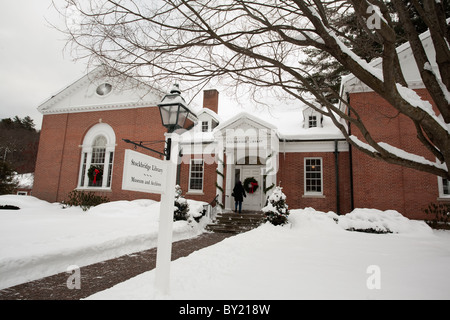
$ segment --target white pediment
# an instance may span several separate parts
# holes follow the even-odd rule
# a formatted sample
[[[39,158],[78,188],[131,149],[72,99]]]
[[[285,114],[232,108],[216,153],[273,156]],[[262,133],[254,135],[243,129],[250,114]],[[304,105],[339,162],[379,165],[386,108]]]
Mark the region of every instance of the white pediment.
[[[246,112],[243,112],[238,114],[230,119],[226,121],[221,123],[216,129],[216,131],[220,131],[224,132],[227,130],[235,130],[240,129],[244,130],[251,129],[255,129],[260,130],[258,129],[277,130],[276,126],[269,123]]]
[[[50,98],[38,107],[39,112],[45,114],[68,113],[120,109],[153,106],[157,106],[165,94],[144,84],[130,78],[123,79],[116,77],[112,78],[104,75],[103,68],[99,67],[57,93]]]
[[[247,113],[243,112],[219,125],[214,131],[214,136],[217,141],[222,141],[227,149],[241,149],[264,150],[265,154],[274,147],[278,148],[278,132],[276,127],[267,122]]]

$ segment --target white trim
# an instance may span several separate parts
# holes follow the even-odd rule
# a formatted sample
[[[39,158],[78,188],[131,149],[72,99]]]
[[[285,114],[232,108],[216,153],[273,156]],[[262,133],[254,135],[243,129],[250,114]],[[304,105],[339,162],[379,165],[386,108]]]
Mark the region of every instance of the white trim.
[[[303,172],[304,180],[304,193],[303,197],[318,196],[323,196],[324,185],[323,184],[323,170],[324,166],[323,163],[323,158],[321,157],[305,157],[304,160],[304,168]],[[320,192],[314,191],[316,192],[308,191],[306,189],[306,175],[307,171],[306,170],[306,162],[307,160],[311,160],[313,159],[315,160],[319,159],[320,161],[320,184],[321,190]]]
[[[43,114],[50,114],[73,113],[106,110],[112,110],[153,106],[156,107],[163,97],[164,93],[145,84],[133,78],[127,79],[127,86],[123,85],[123,79],[115,78],[113,79],[107,76],[103,67],[98,67],[88,73],[53,95],[38,106],[38,111]],[[95,95],[96,98],[100,98],[100,104],[79,105],[74,102],[68,102],[76,105],[68,105],[62,102],[69,97],[77,93],[81,88],[85,88]],[[119,96],[123,96],[124,91],[128,91],[131,95],[128,101],[112,101],[103,105],[101,102],[106,97],[110,98],[114,92],[120,91]],[[95,93],[98,86],[106,82],[110,83],[113,87],[111,92],[104,96],[100,96]],[[117,87],[122,86],[122,91]]]
[[[312,140],[310,141],[287,141],[280,144],[280,152],[292,153],[299,152],[335,152],[335,141],[316,141]],[[339,152],[349,152],[349,146],[347,142],[339,140],[338,143],[338,148]]]
[[[62,107],[57,109],[41,110],[39,111],[43,114],[56,114],[77,113],[98,111],[104,111],[117,110],[138,108],[145,107],[152,107],[156,108],[158,106],[153,102],[143,101],[141,102],[137,102],[117,103],[97,105],[87,105],[67,107]]]
[[[442,199],[450,199],[450,194],[444,194],[443,183],[443,178],[441,177],[436,177],[438,178],[438,182],[439,198]]]
[[[114,131],[111,126],[105,123],[98,123],[89,129],[84,138],[81,152],[81,155],[78,178],[77,190],[107,191],[112,189],[112,175],[111,178],[110,186],[107,186],[109,171],[109,160],[112,152],[113,156],[113,160],[111,170],[112,171],[114,164],[114,155],[116,143],[116,137]],[[91,165],[93,143],[98,136],[103,136],[106,138],[105,157],[103,164],[104,168],[103,171],[102,186],[98,187],[88,186],[89,182],[88,171]],[[83,159],[86,153],[86,166],[84,174],[84,185],[81,185],[82,177]]]

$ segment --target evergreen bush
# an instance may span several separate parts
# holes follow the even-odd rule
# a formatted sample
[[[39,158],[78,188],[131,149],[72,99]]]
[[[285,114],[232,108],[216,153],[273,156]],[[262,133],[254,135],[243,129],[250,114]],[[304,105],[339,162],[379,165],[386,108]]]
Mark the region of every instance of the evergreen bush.
[[[437,227],[439,226],[445,228],[449,228],[448,224],[450,219],[450,203],[441,203],[437,204],[433,203],[428,204],[428,208],[424,210],[427,215],[430,215],[434,217],[429,220],[427,218],[426,223],[427,223],[433,227]]]
[[[182,190],[180,186],[176,184],[175,189],[175,202],[174,217],[174,221],[183,220],[188,220],[189,204],[188,206],[187,200],[180,194],[182,194]]]
[[[277,186],[267,200],[266,205],[262,210],[265,215],[264,221],[272,223],[274,225],[283,225],[288,223],[288,217],[289,213],[288,206],[286,203],[286,196],[282,191],[281,187]]]
[[[68,194],[67,199],[62,202],[63,208],[66,208],[72,206],[80,206],[83,211],[87,211],[90,207],[105,203],[110,201],[107,197],[97,195],[93,192],[86,192],[74,190]]]

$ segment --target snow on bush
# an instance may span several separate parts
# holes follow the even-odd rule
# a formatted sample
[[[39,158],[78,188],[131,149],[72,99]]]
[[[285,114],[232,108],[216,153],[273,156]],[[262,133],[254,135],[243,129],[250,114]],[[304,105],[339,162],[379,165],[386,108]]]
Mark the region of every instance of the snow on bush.
[[[175,202],[174,217],[174,221],[183,220],[188,220],[189,204],[188,206],[187,200],[183,197],[182,196],[182,190],[180,186],[176,184],[175,189]]]
[[[331,232],[340,230],[365,232],[369,233],[424,234],[428,234],[432,233],[432,229],[423,221],[411,220],[405,217],[395,210],[388,210],[384,211],[375,209],[365,209],[361,208],[355,209],[350,213],[343,215],[338,215],[333,212],[323,212],[310,208],[302,209],[292,210],[289,219],[290,223],[296,228],[300,228],[305,232],[314,232],[319,230],[322,232]]]
[[[339,217],[339,225],[343,227],[344,229],[352,231],[359,231],[379,233],[403,233],[426,232],[431,232],[430,227],[425,222],[421,221],[410,220],[394,210],[389,210],[383,211],[375,209],[355,209],[349,214]]]
[[[286,203],[286,196],[282,191],[281,187],[277,186],[269,197],[268,196],[267,202],[265,207],[261,209],[265,216],[265,222],[270,222],[275,225],[285,225],[288,221],[288,217],[289,213],[288,206]]]

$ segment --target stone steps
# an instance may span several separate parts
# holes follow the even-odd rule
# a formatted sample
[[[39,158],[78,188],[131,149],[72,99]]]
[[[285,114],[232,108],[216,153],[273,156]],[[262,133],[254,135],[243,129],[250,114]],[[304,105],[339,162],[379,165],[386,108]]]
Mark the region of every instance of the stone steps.
[[[260,212],[250,211],[252,212],[244,212],[240,214],[232,212],[228,213],[223,213],[218,215],[213,223],[206,226],[207,230],[220,233],[240,233],[248,231],[257,227],[263,222],[264,215]]]

